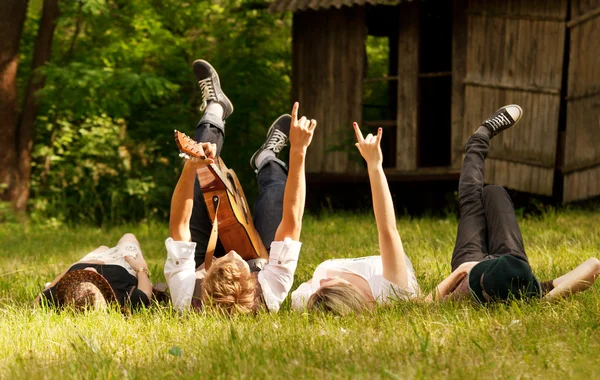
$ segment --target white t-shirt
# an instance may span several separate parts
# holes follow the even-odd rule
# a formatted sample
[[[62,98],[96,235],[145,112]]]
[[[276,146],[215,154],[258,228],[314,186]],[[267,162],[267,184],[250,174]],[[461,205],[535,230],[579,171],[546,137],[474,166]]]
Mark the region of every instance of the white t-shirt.
[[[261,286],[265,302],[269,311],[277,312],[288,294],[293,284],[294,276],[302,243],[287,238],[283,241],[275,241],[271,245],[269,261],[258,274],[258,280]],[[190,306],[194,290],[196,278],[196,267],[194,259],[196,243],[176,241],[169,237],[165,242],[168,256],[165,265],[164,272],[170,292],[173,305],[175,309],[181,311]]]
[[[370,256],[359,258],[336,259],[328,260],[320,264],[315,270],[311,283],[302,283],[292,294],[292,308],[296,310],[303,310],[309,297],[320,287],[320,281],[329,277],[326,273],[330,270],[341,271],[358,275],[366,280],[377,303],[386,303],[391,299],[398,299],[407,300],[419,294],[419,287],[410,258],[406,257],[406,263],[408,278],[408,287],[405,289],[394,284],[383,277],[383,268],[381,256]]]

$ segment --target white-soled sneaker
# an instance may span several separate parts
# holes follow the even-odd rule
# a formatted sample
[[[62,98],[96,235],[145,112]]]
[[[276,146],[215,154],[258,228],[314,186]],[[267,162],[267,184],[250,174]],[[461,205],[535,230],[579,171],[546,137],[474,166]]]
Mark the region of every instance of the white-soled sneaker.
[[[250,166],[256,171],[257,169],[256,160],[260,153],[268,149],[272,150],[277,155],[286,145],[289,139],[289,135],[291,124],[291,116],[288,114],[284,114],[279,117],[271,126],[268,131],[266,139],[262,146],[254,153],[250,160]]]
[[[200,111],[204,111],[210,102],[213,101],[220,103],[223,108],[223,120],[224,120],[233,113],[233,105],[221,89],[219,77],[215,69],[207,61],[201,60],[196,60],[193,64],[193,69],[196,80],[201,89],[203,102],[200,108]]]
[[[484,126],[491,132],[491,137],[495,136],[504,130],[509,128],[516,124],[520,119],[523,113],[522,108],[518,105],[512,104],[514,105],[507,105],[499,109],[491,116],[480,125]]]

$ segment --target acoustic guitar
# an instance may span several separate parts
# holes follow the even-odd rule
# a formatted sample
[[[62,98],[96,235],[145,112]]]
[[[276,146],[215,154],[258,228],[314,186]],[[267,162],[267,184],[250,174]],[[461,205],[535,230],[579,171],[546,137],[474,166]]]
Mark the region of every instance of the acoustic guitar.
[[[254,226],[252,217],[242,188],[234,171],[226,167],[222,159],[218,157],[215,163],[200,168],[197,172],[199,182],[210,217],[213,223],[217,215],[218,236],[226,251],[234,250],[245,260],[259,259],[268,259],[268,254]],[[199,148],[199,143],[183,133],[175,130],[175,141],[181,153],[191,157],[200,157],[202,152]]]

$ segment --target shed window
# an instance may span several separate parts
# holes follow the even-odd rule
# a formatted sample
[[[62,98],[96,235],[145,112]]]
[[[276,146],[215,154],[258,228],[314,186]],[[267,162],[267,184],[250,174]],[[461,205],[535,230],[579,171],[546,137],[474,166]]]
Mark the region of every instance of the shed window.
[[[396,160],[397,86],[398,28],[398,7],[377,6],[367,8],[367,19],[368,35],[366,43],[366,67],[363,84],[363,125],[366,132],[376,133],[378,127],[382,127],[385,138],[382,141],[383,167],[395,167]]]

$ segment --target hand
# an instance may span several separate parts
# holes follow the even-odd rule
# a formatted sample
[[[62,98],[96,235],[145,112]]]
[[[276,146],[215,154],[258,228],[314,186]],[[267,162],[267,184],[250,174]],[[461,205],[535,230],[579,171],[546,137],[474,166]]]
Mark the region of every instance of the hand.
[[[376,137],[369,133],[364,139],[357,122],[353,123],[356,136],[358,141],[355,145],[358,149],[360,153],[367,163],[368,166],[374,166],[378,167],[382,166],[383,158],[380,143],[382,136],[382,130],[383,129],[379,128]]]
[[[216,144],[210,143],[198,143],[198,149],[200,153],[198,157],[192,157],[188,158],[184,164],[186,168],[195,169],[214,163],[216,159],[217,148]]]
[[[468,274],[473,267],[479,263],[480,262],[473,261],[469,261],[471,262],[466,262],[461,264],[457,269],[458,271],[459,269],[461,273]]]
[[[313,119],[309,120],[303,115],[298,121],[297,115],[298,115],[299,102],[295,102],[291,114],[292,119],[290,129],[290,143],[292,147],[306,148],[310,145],[313,136],[314,130],[317,124],[317,121]]]
[[[136,254],[135,258],[130,256],[125,256],[124,258],[134,271],[138,272],[139,270],[144,268],[148,269],[148,266],[142,254],[138,253],[139,254]]]

